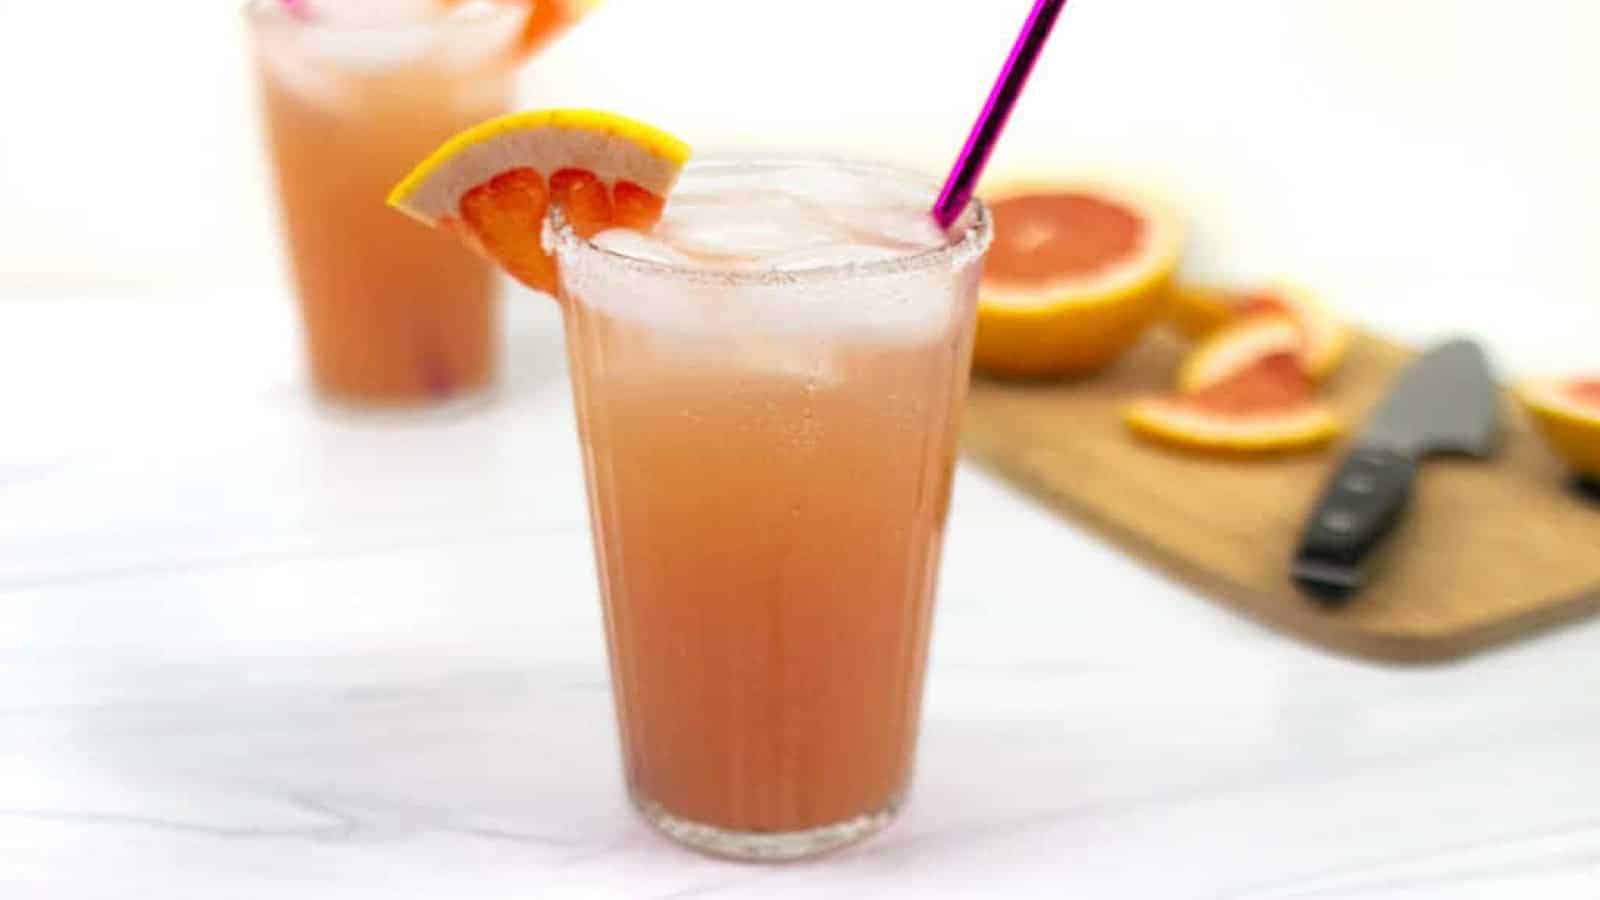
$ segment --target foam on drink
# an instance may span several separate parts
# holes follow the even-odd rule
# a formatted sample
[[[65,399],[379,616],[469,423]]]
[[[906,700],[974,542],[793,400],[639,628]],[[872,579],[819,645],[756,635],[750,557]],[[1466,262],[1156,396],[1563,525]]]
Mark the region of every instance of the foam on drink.
[[[311,19],[294,17],[276,0],[258,0],[248,7],[248,20],[260,70],[264,111],[313,376],[322,394],[353,404],[422,404],[482,389],[493,376],[495,313],[491,268],[445,235],[419,228],[384,205],[383,197],[414,163],[451,135],[505,110],[510,89],[509,51],[527,12],[510,5],[415,8],[369,0],[310,0]]]
[[[256,28],[282,48],[263,59],[281,82],[305,99],[331,109],[362,102],[372,85],[351,84],[353,78],[382,79],[416,74],[422,77],[503,68],[515,59],[513,52],[528,16],[527,7],[488,0],[463,0],[445,7],[436,0],[323,0],[313,4],[311,25],[276,0],[252,4],[251,11]]]
[[[937,186],[891,170],[778,161],[691,163],[670,196],[661,220],[649,234],[616,229],[598,234],[593,243],[616,254],[690,270],[706,276],[666,286],[656,279],[634,291],[598,289],[586,301],[619,318],[645,322],[664,332],[739,331],[752,336],[823,332],[878,340],[913,341],[930,339],[945,330],[950,310],[948,287],[893,271],[894,263],[944,248],[954,240],[935,224],[929,212]],[[834,286],[820,284],[801,299],[763,283],[763,277],[811,277],[806,273],[838,267],[858,267]]]
[[[939,248],[948,240],[928,214],[932,187],[900,178],[888,178],[870,170],[829,169],[812,164],[774,163],[755,168],[712,166],[687,168],[652,235],[659,242],[707,269],[731,271],[791,271],[835,265],[879,261]]]

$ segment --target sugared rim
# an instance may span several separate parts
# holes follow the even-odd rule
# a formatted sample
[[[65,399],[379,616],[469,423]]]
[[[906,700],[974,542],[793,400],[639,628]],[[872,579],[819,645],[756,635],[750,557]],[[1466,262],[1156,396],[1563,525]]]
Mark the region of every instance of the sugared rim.
[[[752,285],[786,285],[798,283],[901,275],[936,269],[954,270],[981,256],[992,240],[992,223],[986,207],[975,197],[960,217],[945,245],[888,259],[781,270],[719,270],[673,264],[639,258],[599,246],[575,232],[557,207],[552,210],[550,228],[555,250],[595,255],[611,265],[635,272],[696,282],[733,286]],[[713,157],[691,160],[686,168],[780,166],[820,166],[867,173],[879,173],[928,186],[930,205],[938,187],[920,173],[899,166],[848,158],[811,155],[751,155],[720,154]]]
[[[465,28],[476,27],[503,17],[521,14],[513,4],[497,4],[463,12],[443,3],[437,4],[433,14],[415,18],[404,18],[391,22],[352,22],[326,18],[301,18],[287,12],[282,0],[246,0],[242,5],[242,12],[247,21],[258,27],[288,28],[357,34],[366,33],[376,34],[425,26],[443,28]]]

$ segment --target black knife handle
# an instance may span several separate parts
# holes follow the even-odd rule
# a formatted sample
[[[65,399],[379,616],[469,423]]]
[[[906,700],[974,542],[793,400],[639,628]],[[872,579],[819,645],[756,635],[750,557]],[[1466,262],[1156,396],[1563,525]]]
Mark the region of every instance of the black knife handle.
[[[1417,469],[1417,461],[1409,455],[1385,450],[1359,449],[1345,458],[1321,493],[1307,524],[1291,568],[1292,577],[1304,592],[1326,605],[1339,605],[1367,581],[1375,551],[1398,522],[1410,496]]]

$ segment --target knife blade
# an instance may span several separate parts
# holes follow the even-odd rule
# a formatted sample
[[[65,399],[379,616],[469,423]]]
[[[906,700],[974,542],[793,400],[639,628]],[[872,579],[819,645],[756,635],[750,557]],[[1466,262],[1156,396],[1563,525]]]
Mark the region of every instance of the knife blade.
[[[1480,345],[1470,340],[1455,340],[1434,347],[1405,368],[1324,487],[1307,520],[1291,568],[1291,576],[1304,593],[1329,606],[1343,603],[1372,578],[1376,551],[1403,516],[1420,463],[1435,455],[1462,455],[1485,459],[1493,453],[1498,437],[1498,396],[1489,363]]]

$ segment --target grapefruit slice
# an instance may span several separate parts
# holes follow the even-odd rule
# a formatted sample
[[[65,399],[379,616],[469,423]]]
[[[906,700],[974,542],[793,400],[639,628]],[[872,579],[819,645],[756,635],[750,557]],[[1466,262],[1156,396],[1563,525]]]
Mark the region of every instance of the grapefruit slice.
[[[1249,319],[1215,333],[1203,341],[1186,355],[1179,368],[1176,385],[1181,393],[1197,393],[1220,383],[1253,365],[1263,357],[1285,353],[1296,361],[1305,377],[1310,378],[1301,355],[1303,334],[1296,320],[1286,315],[1264,315]]]
[[[1182,248],[1182,228],[1178,218],[1159,202],[1124,188],[1095,181],[1018,184],[994,193],[988,200],[995,233],[982,278],[974,360],[979,369],[998,375],[1025,377],[1087,374],[1106,367],[1134,343],[1158,314]]]
[[[1193,393],[1141,398],[1131,403],[1125,411],[1125,422],[1134,433],[1146,439],[1177,448],[1224,454],[1262,454],[1312,449],[1327,443],[1343,430],[1339,416],[1311,397],[1312,384],[1294,350],[1280,350],[1263,354],[1219,381]]]
[[[551,203],[563,204],[576,231],[587,236],[611,226],[647,229],[659,219],[665,200],[689,155],[688,146],[663,131],[618,115],[591,110],[567,109],[523,112],[492,119],[456,135],[421,163],[391,191],[388,204],[428,225],[449,230],[529,287],[552,293],[556,290],[555,264],[542,245],[542,228]]]
[[[1257,316],[1289,316],[1297,322],[1303,333],[1303,357],[1307,371],[1315,380],[1324,379],[1337,369],[1347,352],[1350,336],[1349,328],[1308,290],[1288,285],[1279,284],[1255,289],[1241,289],[1207,285],[1179,285],[1171,291],[1168,314],[1170,320],[1181,333],[1194,338],[1204,338],[1232,325]]]
[[[1600,483],[1600,376],[1566,380],[1529,380],[1518,386],[1516,393],[1552,450],[1566,462],[1577,475],[1591,483]]]

